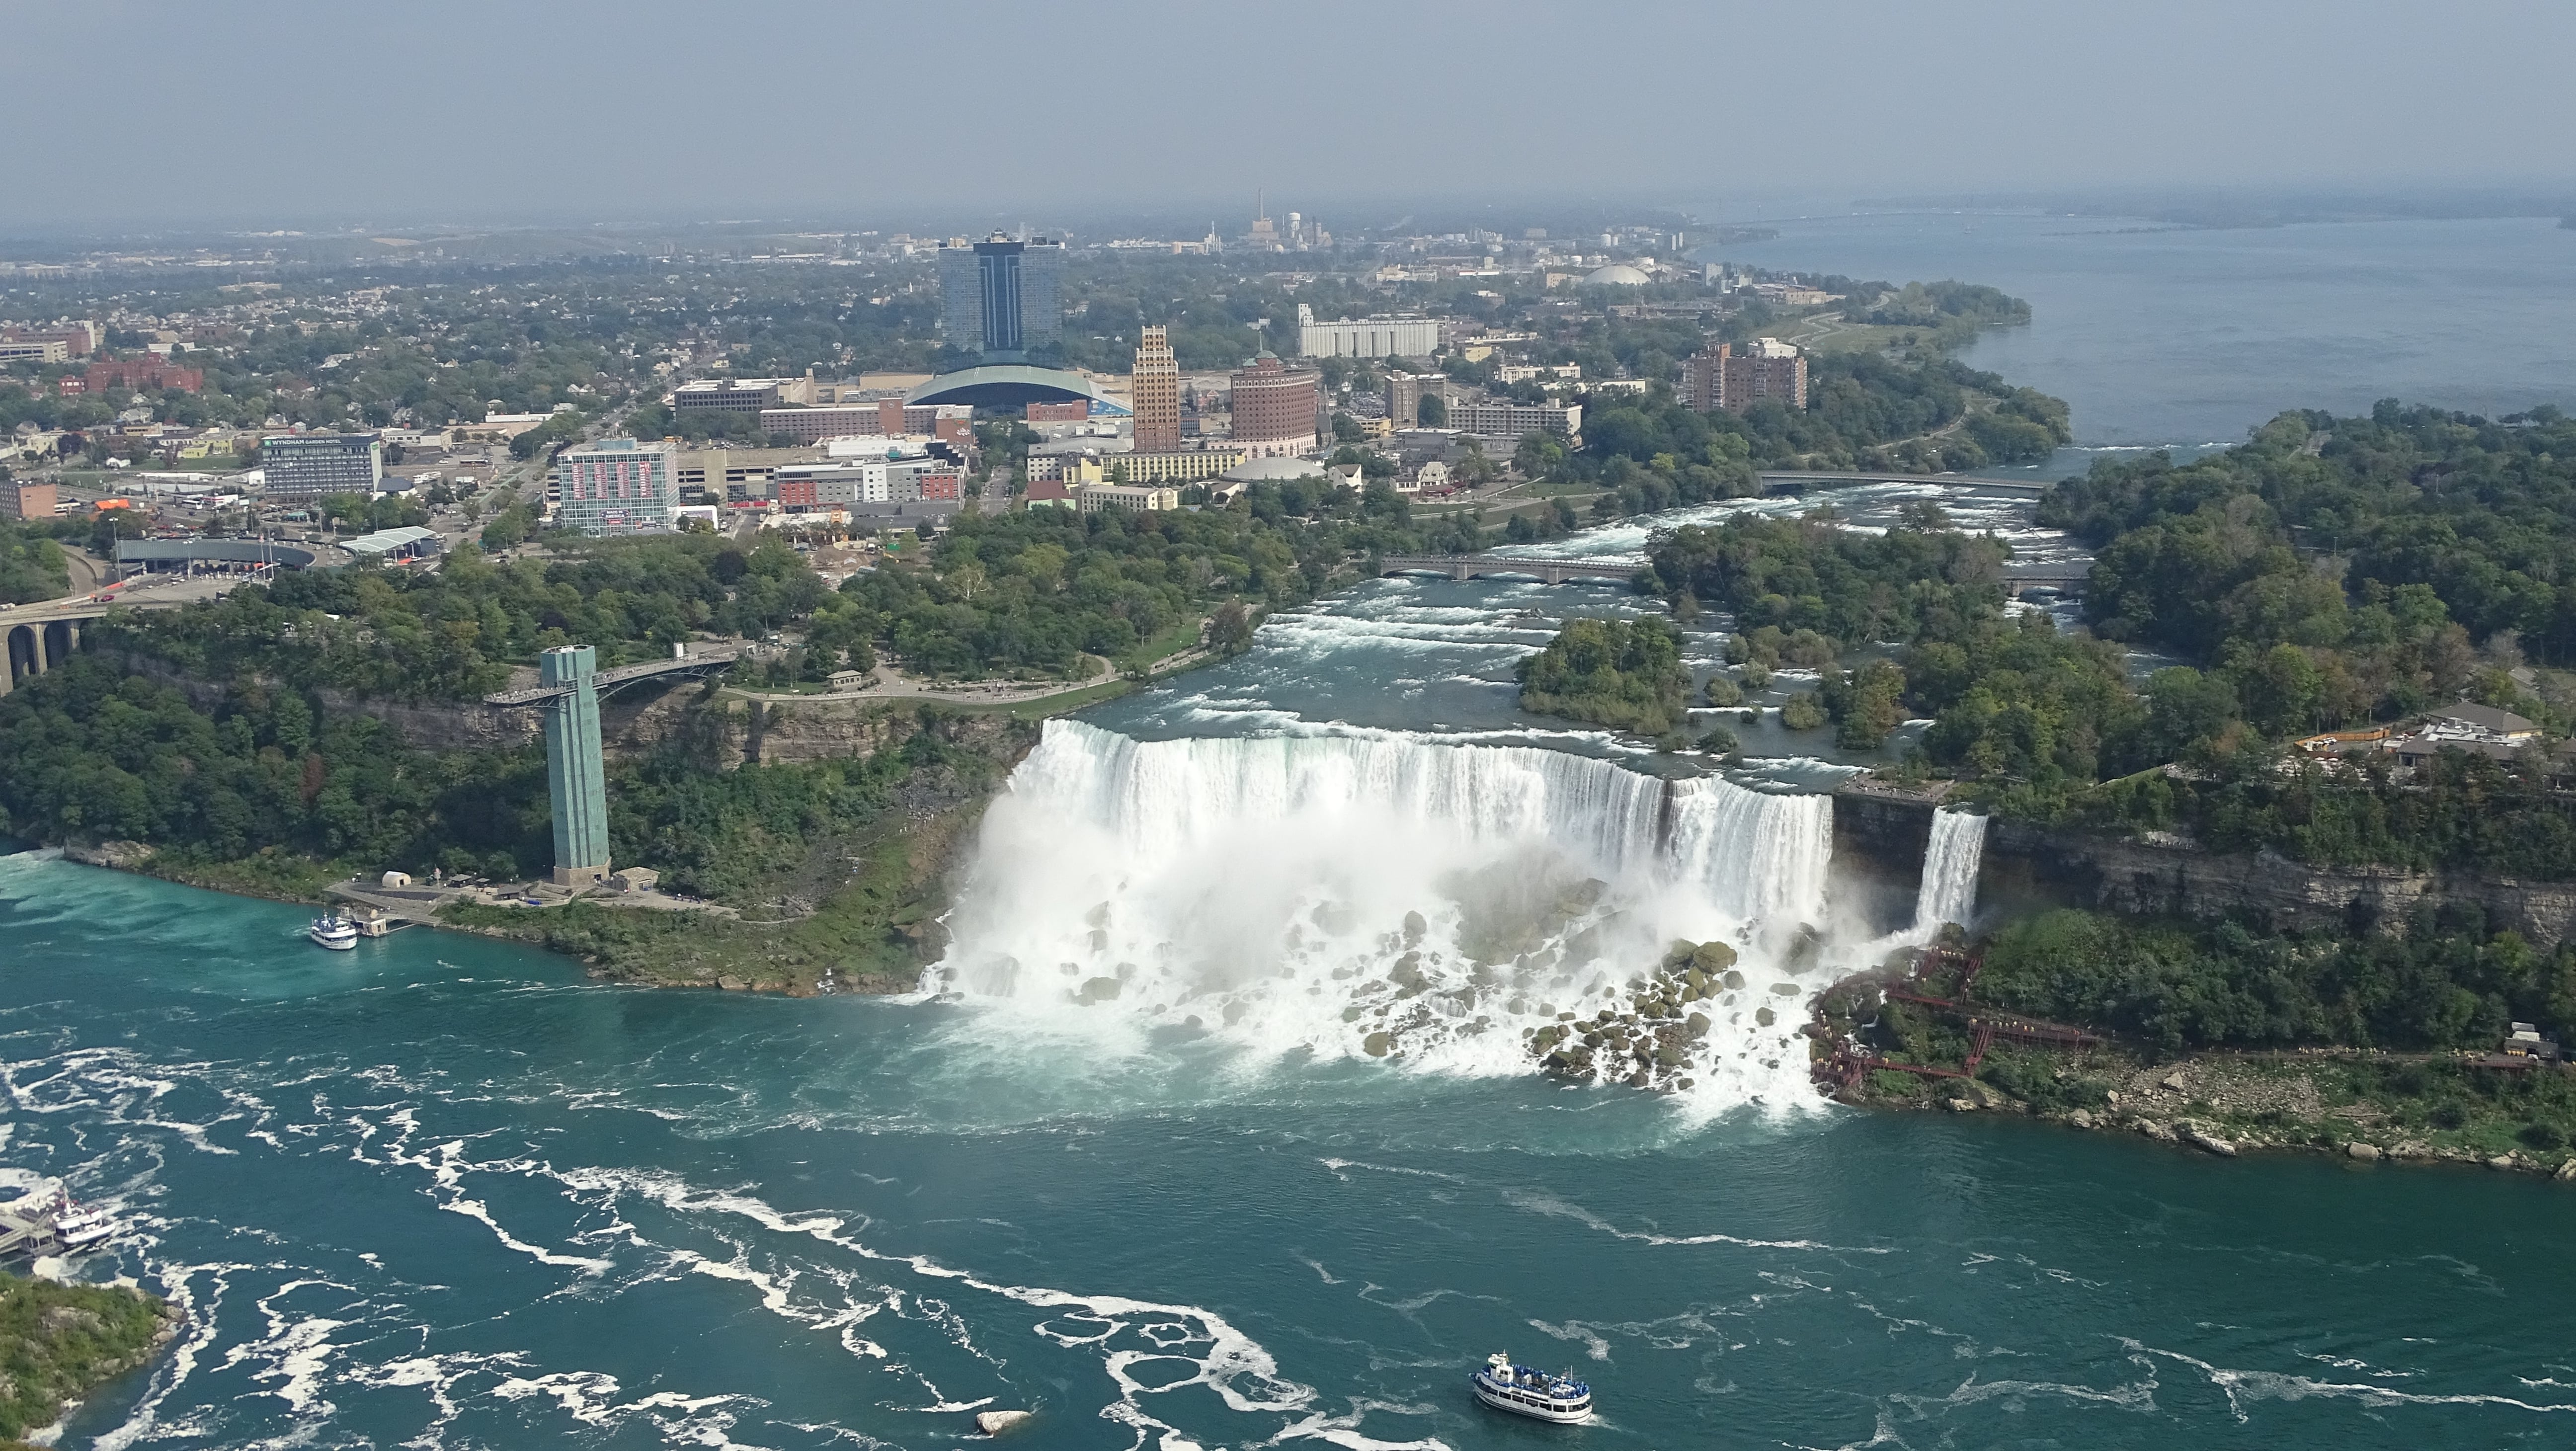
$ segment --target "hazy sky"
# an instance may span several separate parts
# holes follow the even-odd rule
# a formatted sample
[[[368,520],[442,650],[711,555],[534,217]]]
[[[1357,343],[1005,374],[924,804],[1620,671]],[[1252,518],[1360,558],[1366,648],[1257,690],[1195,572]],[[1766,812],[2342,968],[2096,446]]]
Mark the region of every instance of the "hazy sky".
[[[2573,171],[2576,4],[2085,0],[1820,0],[1682,4],[1405,3],[1394,0],[807,3],[803,0],[412,0],[404,5],[296,0],[0,0],[0,174],[11,178],[0,233],[87,225],[814,217],[900,225],[927,210],[1247,210],[1256,185],[1280,207],[1467,199],[1610,198],[1710,204],[1740,198],[2133,185],[2556,182]]]

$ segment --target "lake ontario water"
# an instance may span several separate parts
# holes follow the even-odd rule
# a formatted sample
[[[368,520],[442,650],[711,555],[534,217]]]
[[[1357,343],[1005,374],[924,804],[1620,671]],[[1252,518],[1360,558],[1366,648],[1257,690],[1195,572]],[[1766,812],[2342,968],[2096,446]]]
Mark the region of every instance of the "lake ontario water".
[[[1695,258],[1891,281],[1955,279],[1994,285],[2033,304],[2031,325],[1991,332],[1962,354],[1964,361],[2068,400],[2078,444],[2108,446],[2233,443],[2284,409],[2321,408],[2352,415],[2389,396],[2492,416],[2576,400],[2576,234],[2547,219],[2370,222],[2236,229],[2178,228],[2131,220],[1982,213],[1908,212],[1768,219],[1778,238],[1700,250]]]
[[[2576,1445],[2576,1190],[2527,1176],[2274,1155],[2230,1161],[1998,1117],[1861,1114],[1814,1102],[1789,1051],[1796,991],[1830,970],[1781,951],[1783,935],[1818,926],[1829,958],[1875,950],[1904,915],[1812,856],[1813,790],[1851,769],[1822,733],[1738,720],[1753,762],[1739,772],[1518,712],[1510,671],[1568,616],[1636,610],[1615,587],[1384,579],[1268,621],[1248,654],[1057,726],[972,858],[947,993],[805,1000],[605,987],[545,953],[424,929],[332,954],[304,942],[304,912],[19,853],[0,858],[0,1177],[114,1205],[133,1232],[72,1273],[139,1278],[189,1311],[175,1348],[71,1416],[65,1447],[943,1447],[971,1438],[974,1409],[1034,1410],[1013,1440],[1035,1447],[2208,1448],[2314,1451]],[[1735,942],[1775,1023],[1726,998],[1687,1092],[1558,1086],[1532,1074],[1509,1029],[1564,1004],[1598,1005],[1672,933]],[[1478,1408],[1465,1377],[1494,1350],[1590,1379],[1601,1415],[1584,1428],[1539,1427]],[[1947,243],[1901,244],[1852,226],[1798,266],[1995,281],[2053,310],[2044,290]],[[1870,528],[1914,496],[1898,486],[1703,508],[1589,532],[1533,552],[1633,554],[1651,526],[1823,504]],[[2250,392],[2225,420],[2169,385],[2132,418],[2142,441],[2222,437],[2274,407]],[[1943,491],[1953,516],[2046,560],[2066,542],[2029,525],[2027,495]],[[1710,824],[1681,872],[1654,811]],[[2079,401],[2082,387],[1980,354],[1975,360]],[[1713,619],[1684,648],[1698,676],[1719,666]]]

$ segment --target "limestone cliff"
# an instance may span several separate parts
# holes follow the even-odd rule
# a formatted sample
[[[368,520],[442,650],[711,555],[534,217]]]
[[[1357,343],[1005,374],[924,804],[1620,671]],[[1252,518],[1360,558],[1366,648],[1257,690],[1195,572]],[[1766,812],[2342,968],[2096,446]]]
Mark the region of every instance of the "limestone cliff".
[[[2060,901],[2130,914],[2253,919],[2278,930],[2319,929],[2402,932],[2413,909],[2424,902],[2477,902],[2494,930],[2510,928],[2544,949],[2576,934],[2576,883],[2519,880],[2456,872],[2417,872],[2385,867],[2331,867],[2301,863],[2269,851],[2246,854],[2215,854],[2185,839],[2139,840],[1997,819],[1988,827],[1979,882],[1979,902],[1999,906],[2017,901]],[[1842,793],[1835,800],[1836,869],[1862,881],[1919,873],[1934,803]]]
[[[2216,854],[2183,841],[2139,841],[1997,821],[1986,839],[1985,880],[2018,877],[2032,885],[2070,891],[2095,906],[2125,913],[2251,918],[2277,929],[2325,928],[2402,932],[2413,909],[2424,902],[2475,902],[2484,908],[2491,930],[2511,929],[2545,949],[2576,933],[2576,883],[2526,881],[2457,872],[2415,872],[2389,867],[2325,867],[2297,862],[2274,853]]]

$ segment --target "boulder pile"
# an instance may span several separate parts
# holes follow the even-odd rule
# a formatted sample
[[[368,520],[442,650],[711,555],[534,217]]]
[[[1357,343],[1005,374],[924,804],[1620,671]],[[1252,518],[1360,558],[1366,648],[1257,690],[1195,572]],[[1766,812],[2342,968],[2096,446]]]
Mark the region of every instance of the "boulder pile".
[[[1587,1018],[1572,1012],[1559,1012],[1554,1024],[1525,1031],[1530,1052],[1549,1076],[1568,1083],[1618,1082],[1634,1088],[1667,1091],[1695,1086],[1688,1074],[1690,1048],[1705,1037],[1712,1023],[1709,1015],[1694,1004],[1730,1005],[1746,985],[1733,948],[1722,942],[1698,944],[1677,940],[1655,970],[1632,983],[1624,1005],[1614,1004]],[[1767,1022],[1773,1014],[1766,1006],[1758,1014]]]

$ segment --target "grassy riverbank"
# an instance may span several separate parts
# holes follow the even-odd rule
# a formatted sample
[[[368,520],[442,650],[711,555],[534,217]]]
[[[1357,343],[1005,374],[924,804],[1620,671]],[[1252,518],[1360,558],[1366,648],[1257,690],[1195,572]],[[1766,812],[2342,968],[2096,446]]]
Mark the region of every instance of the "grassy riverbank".
[[[2203,1152],[2320,1151],[2368,1161],[2451,1162],[2576,1178],[2576,1071],[2559,1068],[2495,1070],[2459,1054],[2411,1054],[2325,1049],[2271,1053],[2204,1053],[2168,1059],[2113,1043],[2064,1054],[2001,1046],[1991,1048],[1972,1079],[1932,1078],[1878,1069],[1840,1096],[1845,1102],[1881,1108],[2022,1113],[2085,1130],[2125,1132]],[[1969,1047],[1962,1033],[1900,1004],[1887,1012],[1907,1046],[1893,1054],[1908,1061],[1956,1066]]]

